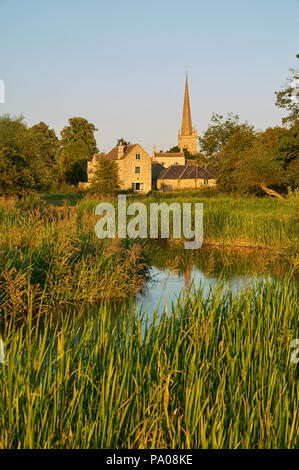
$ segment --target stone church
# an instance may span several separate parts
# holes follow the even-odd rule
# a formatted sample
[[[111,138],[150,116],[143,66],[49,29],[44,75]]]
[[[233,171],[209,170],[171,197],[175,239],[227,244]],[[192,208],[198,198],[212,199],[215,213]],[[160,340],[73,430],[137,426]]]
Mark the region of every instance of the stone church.
[[[96,167],[100,159],[105,159],[115,161],[118,166],[121,189],[126,190],[132,190],[139,193],[148,193],[153,188],[165,191],[193,188],[194,189],[204,185],[214,186],[216,176],[213,170],[201,167],[197,164],[193,165],[193,160],[185,160],[184,150],[186,150],[192,155],[197,154],[197,133],[194,127],[192,127],[191,114],[188,86],[188,80],[186,75],[185,91],[183,109],[182,123],[181,128],[178,133],[178,144],[179,152],[156,152],[155,147],[151,158],[139,143],[134,144],[124,145],[121,143],[106,154],[95,154],[90,162],[88,162],[88,182],[79,184],[81,188],[89,188],[94,177]]]
[[[185,149],[191,154],[197,154],[198,150],[197,139],[197,133],[194,127],[192,127],[191,114],[188,86],[188,80],[186,75],[185,93],[184,100],[182,123],[181,129],[178,133],[178,146],[181,152]]]

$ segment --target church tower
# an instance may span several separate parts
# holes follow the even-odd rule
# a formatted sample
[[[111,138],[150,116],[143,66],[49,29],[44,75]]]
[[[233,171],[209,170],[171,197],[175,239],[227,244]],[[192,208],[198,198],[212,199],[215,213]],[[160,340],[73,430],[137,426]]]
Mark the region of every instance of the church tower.
[[[194,127],[192,129],[191,113],[189,97],[188,86],[188,79],[186,74],[185,94],[184,99],[183,113],[181,130],[178,133],[178,146],[182,152],[184,148],[191,154],[197,154],[198,150],[197,149],[197,133]]]

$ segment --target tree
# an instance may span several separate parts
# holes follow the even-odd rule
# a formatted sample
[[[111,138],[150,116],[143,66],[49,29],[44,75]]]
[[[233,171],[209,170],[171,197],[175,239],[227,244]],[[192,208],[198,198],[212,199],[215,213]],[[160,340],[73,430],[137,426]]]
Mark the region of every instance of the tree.
[[[0,117],[0,193],[5,194],[20,193],[24,190],[33,189],[35,185],[34,177],[33,179],[28,159],[28,131],[23,116],[15,117],[14,118],[7,114]]]
[[[114,195],[120,188],[120,184],[118,166],[117,162],[112,160],[108,160],[104,158],[100,158],[99,162],[97,164],[91,186],[90,191],[93,193],[104,195]]]
[[[116,146],[123,145],[125,146],[130,145],[130,141],[126,141],[126,138],[125,140],[122,136],[121,138],[118,138],[117,141]]]
[[[285,174],[286,185],[295,188],[299,183],[299,118],[289,129],[285,131],[284,135],[282,135],[279,141],[279,149],[280,157],[282,161]]]
[[[51,186],[56,179],[56,156],[59,146],[59,141],[54,130],[49,128],[50,127],[43,122],[41,122],[29,128],[28,139],[28,146],[30,149],[29,161],[31,158],[31,169],[38,189],[47,188]]]
[[[283,123],[291,125],[295,123],[295,121],[299,119],[299,71],[295,69],[290,69],[292,76],[288,78],[284,87],[281,91],[275,92],[276,96],[276,106],[277,106],[283,109],[286,109],[289,114],[281,120]],[[299,54],[297,54],[297,58],[299,58]]]
[[[280,156],[279,147],[280,138],[284,135],[285,129],[278,127],[273,128],[269,128],[257,135],[252,145],[246,148],[240,155],[240,162],[238,172],[238,184],[241,190],[255,189],[259,188],[268,194],[283,199],[283,197],[273,188],[282,186],[285,181],[285,173],[282,160]]]
[[[15,151],[10,148],[6,147],[0,147],[0,194],[16,194],[14,193],[22,194],[26,190],[34,188],[34,179],[31,174],[29,166],[25,159],[19,154]]]
[[[87,181],[87,161],[91,159],[94,154],[98,152],[94,135],[94,132],[98,130],[93,124],[88,122],[86,119],[79,117],[69,118],[69,126],[64,127],[61,133],[60,147],[57,156],[58,169],[60,181],[70,184],[76,184],[80,181]]]
[[[241,162],[241,156],[244,151],[252,146],[256,138],[256,132],[250,127],[242,127],[235,133],[230,136],[227,142],[223,147],[219,155],[219,159],[217,179],[217,184],[220,189],[229,192],[239,191],[238,173]]]
[[[222,115],[213,113],[211,122],[203,136],[198,138],[201,152],[212,165],[218,165],[221,152],[224,146],[232,135],[242,130],[253,129],[247,122],[241,124],[239,121],[239,116],[229,112],[226,118]]]

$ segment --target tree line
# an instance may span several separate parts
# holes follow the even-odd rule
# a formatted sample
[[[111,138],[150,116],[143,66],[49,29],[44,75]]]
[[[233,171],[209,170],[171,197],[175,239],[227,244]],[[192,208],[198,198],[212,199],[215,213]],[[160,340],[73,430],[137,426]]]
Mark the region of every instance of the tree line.
[[[299,178],[299,76],[298,71],[291,69],[292,74],[285,86],[281,91],[276,92],[276,106],[286,110],[288,114],[282,120],[282,126],[269,127],[264,131],[257,130],[247,122],[241,123],[238,114],[229,113],[225,116],[218,114],[213,114],[210,124],[202,136],[198,138],[200,151],[197,155],[190,155],[187,150],[183,150],[187,159],[194,159],[197,163],[215,168],[217,172],[217,188],[221,191],[232,193],[252,193],[259,194],[266,193],[282,199],[281,193],[287,192],[287,188],[298,188]],[[179,151],[178,147],[174,147],[169,151]]]
[[[30,127],[26,125],[23,116],[15,117],[3,114],[0,118],[0,194],[7,194],[23,193],[30,190],[41,191],[58,188],[64,185],[76,185],[80,181],[87,181],[87,163],[98,150],[94,134],[97,128],[82,117],[74,117],[69,119],[69,124],[62,129],[60,139],[56,136],[55,131],[43,122]]]
[[[241,123],[238,115],[230,113],[226,116],[214,113],[208,127],[199,140],[200,152],[196,155],[191,155],[185,150],[186,158],[193,159],[200,164],[217,168],[217,187],[222,191],[232,193],[251,193],[260,194],[265,193],[279,197],[289,188],[293,189],[298,186],[299,178],[299,96],[298,91],[299,73],[292,69],[292,74],[284,88],[276,93],[276,105],[286,110],[288,115],[283,118],[282,126],[269,127],[264,131],[257,130],[247,122]],[[17,117],[3,114],[0,118],[0,194],[21,194],[29,190],[42,191],[61,188],[65,185],[76,185],[81,181],[87,181],[87,163],[98,150],[94,133],[99,129],[82,117],[69,118],[68,125],[62,129],[59,139],[44,121],[29,128],[25,122],[23,116]],[[113,162],[102,161],[97,170],[93,190],[100,192],[111,190],[114,183],[118,187],[117,169]],[[179,151],[178,147],[173,147],[169,151]]]

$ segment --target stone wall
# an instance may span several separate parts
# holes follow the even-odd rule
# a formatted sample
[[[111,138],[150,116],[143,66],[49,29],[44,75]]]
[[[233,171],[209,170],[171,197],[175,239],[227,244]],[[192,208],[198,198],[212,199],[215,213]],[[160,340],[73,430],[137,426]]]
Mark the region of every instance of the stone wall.
[[[210,179],[206,180],[198,178],[199,179],[158,179],[157,184],[157,189],[161,191],[175,191],[191,189],[197,189],[205,187],[213,187],[217,184],[215,179]],[[206,182],[208,184],[205,184],[205,180]]]

